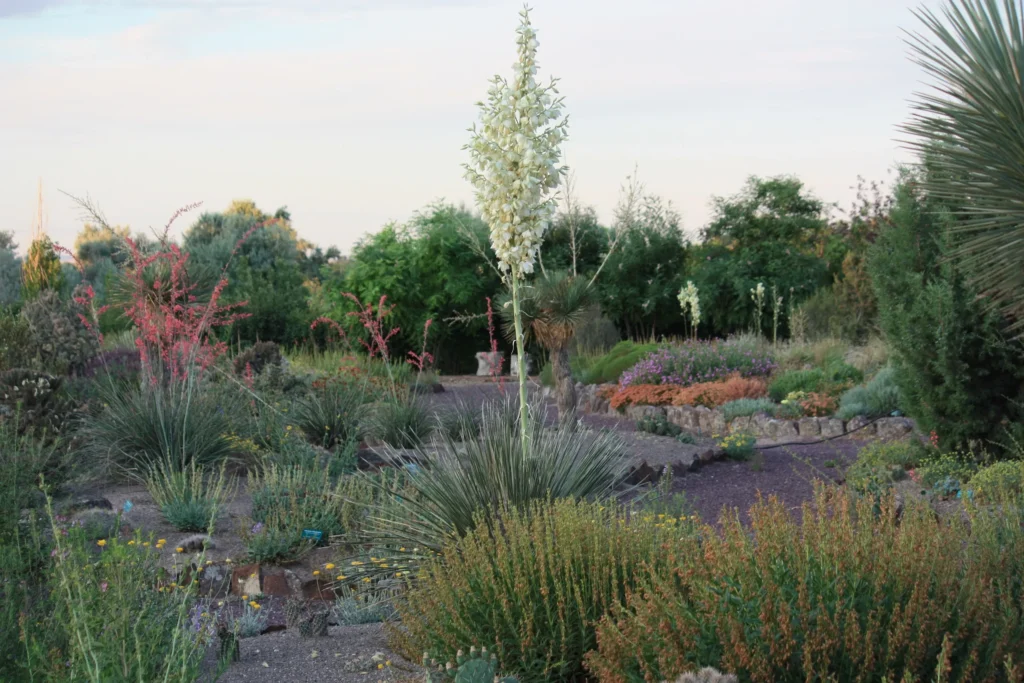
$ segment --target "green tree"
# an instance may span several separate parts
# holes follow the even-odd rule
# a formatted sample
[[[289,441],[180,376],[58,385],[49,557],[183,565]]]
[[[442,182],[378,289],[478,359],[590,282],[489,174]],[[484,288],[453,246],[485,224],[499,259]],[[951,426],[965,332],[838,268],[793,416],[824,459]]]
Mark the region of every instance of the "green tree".
[[[0,306],[8,306],[18,303],[21,298],[22,276],[22,265],[21,260],[16,253],[17,245],[14,241],[13,233],[8,231],[0,231]]]
[[[225,264],[229,264],[224,302],[248,302],[245,311],[251,315],[234,323],[227,332],[233,339],[247,345],[258,341],[272,341],[284,344],[296,343],[307,333],[311,317],[307,303],[308,295],[300,265],[299,238],[290,223],[290,215],[282,208],[273,217],[263,213],[249,200],[235,200],[224,213],[204,213],[184,234],[183,249],[190,254],[189,277],[207,289],[215,284]]]
[[[695,252],[693,278],[701,293],[702,308],[706,313],[707,329],[715,335],[724,335],[747,328],[752,319],[754,307],[748,292],[761,281],[769,290],[773,284],[781,294],[804,299],[829,282],[829,268],[822,254],[827,226],[822,202],[807,193],[799,179],[781,176],[767,179],[752,177],[739,194],[729,198],[715,197],[713,219],[702,232],[703,244]]]
[[[487,348],[486,299],[503,290],[500,278],[491,266],[493,254],[488,258],[487,229],[481,220],[462,207],[439,203],[417,213],[407,225],[390,224],[359,242],[344,270],[344,288],[327,287],[326,297],[332,301],[332,318],[339,319],[353,306],[340,294],[347,290],[364,301],[375,301],[384,295],[395,307],[389,324],[401,328],[394,340],[396,358],[421,347],[424,324],[428,319],[434,321],[428,341],[438,366],[445,372],[467,371],[475,367],[474,353]],[[467,235],[471,244],[485,250],[485,257],[467,246]],[[444,321],[459,316],[462,321],[449,324]]]
[[[43,292],[49,290],[60,291],[63,283],[63,276],[60,259],[53,247],[53,243],[48,236],[43,235],[32,242],[30,246],[22,268],[23,288],[23,295],[26,300],[33,299]]]
[[[915,418],[924,431],[936,430],[944,447],[988,446],[1003,436],[1003,422],[1021,420],[1021,392],[1024,368],[1019,362],[1023,347],[1008,336],[1006,322],[998,312],[978,305],[976,293],[968,284],[967,265],[956,258],[955,214],[940,200],[926,192],[918,174],[907,173],[898,187],[890,222],[869,252],[869,271],[879,305],[880,325],[895,356],[897,378],[908,414]]]
[[[613,248],[595,282],[603,313],[616,324],[626,337],[639,338],[682,331],[682,320],[676,295],[687,276],[688,245],[683,235],[678,213],[655,196],[639,197],[634,208],[628,198],[620,209],[616,227],[609,233],[609,249]]]

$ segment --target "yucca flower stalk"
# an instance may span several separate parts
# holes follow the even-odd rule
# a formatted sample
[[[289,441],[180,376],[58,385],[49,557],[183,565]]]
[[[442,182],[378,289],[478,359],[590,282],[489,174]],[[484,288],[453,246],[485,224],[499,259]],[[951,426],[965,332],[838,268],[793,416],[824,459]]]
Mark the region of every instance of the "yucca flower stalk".
[[[490,229],[490,238],[501,272],[511,285],[517,352],[525,359],[519,293],[519,281],[532,272],[543,236],[549,225],[556,206],[555,191],[566,168],[558,166],[560,155],[559,144],[566,138],[567,118],[561,118],[561,98],[557,97],[556,80],[543,87],[536,82],[538,40],[529,19],[529,8],[524,5],[517,33],[518,55],[511,82],[495,75],[486,102],[478,102],[481,112],[480,128],[472,126],[470,143],[463,148],[470,152],[471,163],[465,165],[467,179],[474,185],[477,202]],[[528,450],[528,436],[525,362],[518,365],[524,455]]]
[[[681,289],[677,297],[684,314],[688,313],[691,319],[692,327],[692,339],[696,341],[698,328],[701,318],[701,313],[699,303],[699,291],[692,281],[687,281],[687,285]]]

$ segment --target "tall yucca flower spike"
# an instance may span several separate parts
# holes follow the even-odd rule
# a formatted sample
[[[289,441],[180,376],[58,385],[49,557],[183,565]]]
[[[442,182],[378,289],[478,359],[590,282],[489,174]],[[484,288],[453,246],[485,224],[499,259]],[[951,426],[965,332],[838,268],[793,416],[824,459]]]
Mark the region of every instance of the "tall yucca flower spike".
[[[566,168],[558,166],[560,155],[559,144],[566,138],[567,118],[561,118],[561,98],[557,97],[556,79],[544,88],[536,82],[538,40],[529,19],[529,7],[523,6],[517,31],[518,58],[513,67],[514,74],[511,83],[496,75],[489,90],[487,102],[480,102],[481,127],[471,126],[472,139],[464,148],[470,151],[471,163],[465,165],[467,178],[474,185],[477,202],[489,227],[491,243],[501,269],[511,286],[516,346],[522,360],[518,366],[523,458],[529,458],[529,416],[527,402],[524,339],[520,309],[519,280],[533,270],[543,236],[549,225],[556,205],[555,191]]]
[[[490,239],[501,269],[516,278],[532,272],[542,238],[549,225],[556,206],[555,191],[566,168],[559,166],[561,142],[566,138],[567,118],[561,118],[562,98],[557,97],[556,78],[546,86],[539,85],[535,77],[537,70],[537,34],[529,20],[529,8],[524,6],[517,32],[518,57],[511,83],[500,76],[494,76],[486,102],[480,102],[480,128],[474,123],[470,143],[463,148],[470,152],[471,163],[465,165],[465,177],[474,185],[477,202],[490,228]]]

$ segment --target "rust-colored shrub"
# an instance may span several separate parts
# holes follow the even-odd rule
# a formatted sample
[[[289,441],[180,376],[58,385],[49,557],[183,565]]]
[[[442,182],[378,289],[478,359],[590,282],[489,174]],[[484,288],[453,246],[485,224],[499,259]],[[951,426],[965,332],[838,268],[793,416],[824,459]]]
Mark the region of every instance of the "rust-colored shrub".
[[[602,683],[628,683],[663,680],[698,666],[714,666],[753,683],[802,683],[806,681],[932,681],[937,674],[943,682],[1024,681],[1024,583],[1024,517],[1020,508],[983,509],[967,506],[965,514],[938,520],[926,504],[910,503],[899,517],[893,494],[880,500],[821,485],[798,519],[779,500],[759,501],[750,511],[750,526],[743,525],[736,511],[722,517],[720,530],[704,526],[699,544],[691,538],[666,548],[668,569],[651,568],[623,605],[603,618],[598,628],[598,650],[587,655],[587,667]],[[1006,664],[1010,656],[1016,668],[1009,670]]]
[[[659,385],[651,384],[642,384],[619,388],[611,398],[610,403],[611,407],[619,409],[628,405],[650,405],[654,406],[667,405],[672,405],[675,398],[684,389],[678,385],[664,384]]]
[[[765,380],[761,378],[743,378],[736,374],[723,381],[697,384],[683,388],[676,394],[672,401],[672,405],[701,405],[712,408],[743,398],[760,398],[767,395],[767,386]]]
[[[838,399],[833,395],[822,392],[811,392],[803,399],[799,403],[805,415],[813,417],[821,417],[833,415],[838,408]]]
[[[711,408],[742,398],[760,398],[767,395],[767,385],[763,378],[745,378],[735,374],[723,381],[700,383],[685,387],[669,384],[645,384],[620,387],[611,398],[610,405],[614,408],[618,409],[627,405],[673,405],[677,406],[690,405],[701,405]]]

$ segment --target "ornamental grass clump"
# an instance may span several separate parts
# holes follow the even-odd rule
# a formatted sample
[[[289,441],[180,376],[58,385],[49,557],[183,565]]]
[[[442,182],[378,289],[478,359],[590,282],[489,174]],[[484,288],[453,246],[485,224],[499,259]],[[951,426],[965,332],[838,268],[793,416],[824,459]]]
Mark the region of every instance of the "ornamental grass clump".
[[[727,340],[691,341],[658,349],[623,373],[619,382],[622,388],[637,384],[668,384],[684,386],[721,380],[733,374],[749,377],[768,376],[775,366],[770,350],[751,338],[738,337]]]
[[[698,543],[686,537],[663,548],[664,565],[645,568],[637,589],[630,593],[624,607],[614,607],[598,626],[598,649],[586,658],[590,673],[603,682],[662,680],[701,666],[714,666],[753,683],[777,683],[933,680],[954,682],[1020,680],[1024,651],[1024,514],[1018,506],[988,510],[967,504],[965,514],[938,519],[924,503],[908,502],[900,516],[891,493],[880,500],[820,485],[798,520],[780,500],[761,500],[750,509],[750,525],[743,524],[736,510],[723,516],[719,530],[706,529]],[[1017,670],[1007,673],[1010,656]]]
[[[234,496],[237,488],[236,482],[227,476],[224,463],[215,471],[205,471],[193,463],[181,470],[168,463],[158,463],[150,472],[146,479],[146,487],[167,522],[180,531],[190,531],[205,532],[212,528],[218,516]]]
[[[597,621],[636,587],[636,578],[650,568],[662,568],[666,557],[664,546],[692,533],[691,523],[664,515],[626,515],[619,506],[561,500],[553,502],[535,501],[523,509],[505,514],[499,529],[488,529],[484,519],[460,541],[445,544],[441,555],[427,562],[397,607],[407,633],[403,639],[408,658],[427,650],[442,659],[451,657],[466,644],[490,647],[497,655],[501,668],[527,681],[576,681],[583,673],[583,656],[596,645],[594,628]]]
[[[479,437],[459,441],[456,433],[470,433],[477,423],[466,423],[462,429],[441,435],[433,446],[415,449],[415,465],[408,464],[406,454],[388,451],[383,455],[394,467],[411,471],[402,489],[389,482],[376,483],[386,504],[377,506],[370,514],[367,542],[378,547],[418,547],[431,552],[439,551],[447,540],[467,534],[481,518],[492,522],[513,510],[527,509],[533,502],[560,498],[597,499],[609,497],[620,480],[626,463],[622,441],[612,433],[581,432],[571,427],[545,428],[539,420],[529,420],[525,445],[522,440],[519,405],[512,399],[484,405],[479,416]],[[540,411],[542,406],[534,405],[531,410]]]

